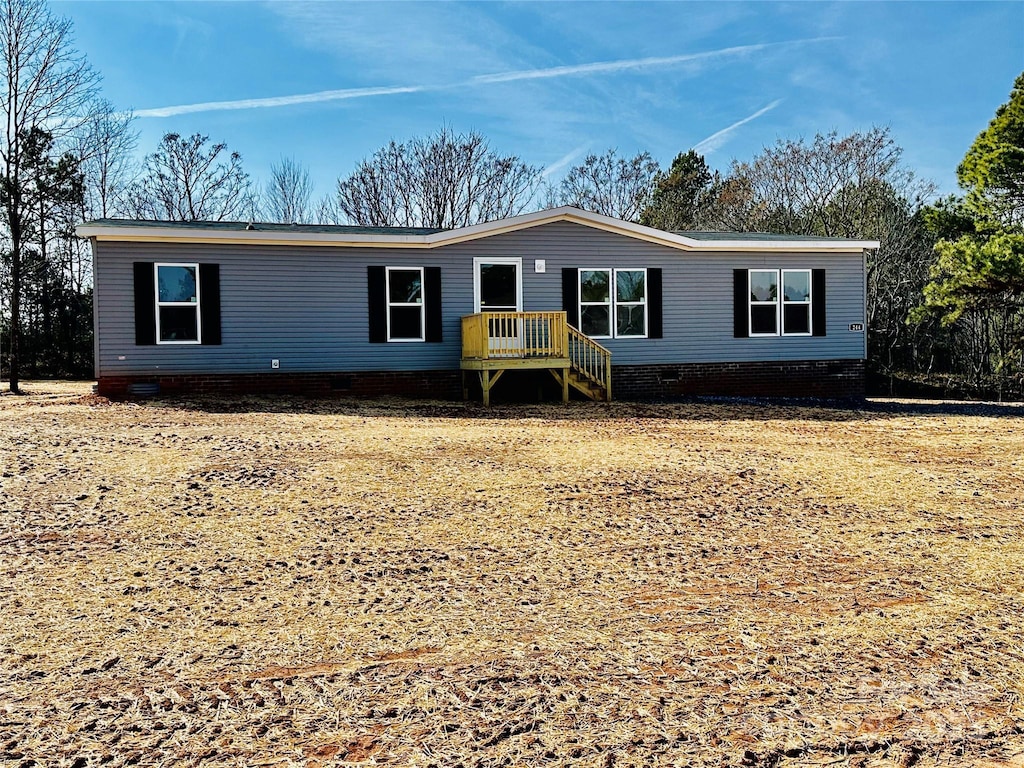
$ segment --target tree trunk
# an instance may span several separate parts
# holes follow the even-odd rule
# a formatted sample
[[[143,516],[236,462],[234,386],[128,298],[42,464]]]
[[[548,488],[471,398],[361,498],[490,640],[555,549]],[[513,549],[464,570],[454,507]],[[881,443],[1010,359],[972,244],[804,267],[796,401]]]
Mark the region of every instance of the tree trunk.
[[[20,224],[15,213],[11,218],[10,222],[11,250],[11,274],[12,280],[11,303],[11,322],[9,347],[9,388],[12,393],[20,394],[20,354],[19,349],[20,337],[22,277],[21,250],[21,237]]]

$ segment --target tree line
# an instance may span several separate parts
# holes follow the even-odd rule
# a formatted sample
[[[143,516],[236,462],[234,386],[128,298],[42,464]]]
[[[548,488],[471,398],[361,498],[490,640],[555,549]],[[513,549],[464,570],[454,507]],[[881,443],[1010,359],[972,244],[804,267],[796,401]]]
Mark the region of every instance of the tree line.
[[[867,259],[868,366],[873,389],[897,392],[938,382],[957,393],[1019,397],[1024,395],[1024,74],[1015,81],[1008,101],[970,147],[956,174],[964,194],[935,201],[935,185],[914,175],[890,129],[876,126],[844,136],[833,132],[776,141],[748,160],[733,160],[727,172],[714,171],[695,150],[682,152],[664,169],[646,152],[621,157],[615,149],[589,155],[554,182],[517,155],[498,152],[481,134],[444,127],[434,134],[384,145],[339,179],[331,193],[315,201],[309,170],[293,158],[281,157],[262,184],[249,175],[239,154],[201,134],[168,133],[140,162],[132,115],[101,99],[98,76],[73,46],[70,22],[51,13],[44,0],[0,0],[0,108],[7,123],[6,141],[0,144],[0,240],[0,369],[16,392],[21,376],[87,377],[92,375],[92,275],[90,247],[73,236],[79,221],[114,217],[171,221],[224,220],[453,228],[506,217],[540,208],[568,205],[670,231],[730,231],[877,239],[882,246]]]

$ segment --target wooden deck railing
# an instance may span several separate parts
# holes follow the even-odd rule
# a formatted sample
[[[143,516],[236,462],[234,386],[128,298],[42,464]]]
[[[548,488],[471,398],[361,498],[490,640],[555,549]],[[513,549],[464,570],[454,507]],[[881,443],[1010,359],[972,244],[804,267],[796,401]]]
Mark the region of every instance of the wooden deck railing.
[[[462,317],[462,357],[472,359],[550,357],[567,357],[567,333],[566,312],[485,312]]]
[[[485,312],[462,317],[462,369],[479,371],[484,400],[487,405],[490,389],[507,368],[548,369],[563,386],[563,400],[567,401],[570,384],[594,399],[611,400],[611,352],[567,323],[565,311],[546,312]],[[464,378],[464,394],[468,392]]]
[[[611,352],[573,327],[567,324],[569,357],[573,368],[579,374],[604,388],[606,400],[611,401]]]

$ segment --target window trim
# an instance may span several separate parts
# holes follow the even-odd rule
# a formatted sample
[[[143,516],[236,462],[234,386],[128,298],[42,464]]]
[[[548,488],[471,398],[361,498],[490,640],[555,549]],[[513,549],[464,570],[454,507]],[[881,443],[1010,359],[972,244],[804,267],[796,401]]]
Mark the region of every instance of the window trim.
[[[780,270],[769,268],[749,268],[747,272],[747,297],[748,335],[752,338],[775,337],[779,336],[781,330],[779,306]],[[753,271],[774,273],[776,285],[776,298],[771,301],[757,301],[753,300],[752,279]],[[754,333],[753,306],[775,306],[775,331],[768,333]]]
[[[756,267],[747,269],[747,308],[748,336],[752,338],[795,337],[814,336],[813,318],[814,314],[813,268],[799,268],[783,269]],[[775,273],[777,290],[775,301],[753,301],[751,287],[752,275],[754,271]],[[788,301],[785,297],[785,274],[800,272],[807,274],[808,288],[808,297],[806,301]],[[771,333],[754,333],[753,306],[771,306],[775,306],[776,331]],[[806,306],[808,314],[808,331],[786,332],[785,327],[785,309],[786,305]]]
[[[516,308],[512,310],[495,310],[499,311],[512,311],[519,312],[523,311],[523,259],[519,257],[474,257],[473,266],[474,314],[488,311],[481,306],[481,267],[485,265],[511,265],[516,267]]]
[[[588,338],[597,339],[607,339],[614,338],[615,321],[614,306],[614,268],[586,268],[580,267],[577,272],[577,282],[578,296],[577,300],[580,331],[583,332],[583,307],[598,306],[606,306],[608,309],[609,335],[589,335]],[[608,274],[608,298],[606,302],[584,301],[583,296],[582,276],[584,272],[604,272]]]
[[[648,338],[649,330],[648,287],[648,271],[646,267],[632,268],[613,269],[613,280],[614,326],[613,330],[616,338]],[[619,272],[643,272],[643,284],[644,292],[642,302],[620,302],[626,306],[644,306],[644,326],[642,334],[619,335],[618,330],[619,303],[617,292],[617,281]]]
[[[779,284],[781,301],[780,306],[780,333],[784,336],[813,336],[813,271],[808,268],[799,268],[797,269],[780,269],[780,280]],[[804,301],[788,301],[785,296],[785,274],[802,272],[807,274],[808,298]],[[785,306],[790,305],[807,307],[807,324],[808,330],[804,332],[785,332]]]
[[[155,341],[157,345],[202,345],[202,315],[201,308],[202,300],[200,284],[200,267],[198,262],[155,262],[153,271],[154,287]],[[193,268],[195,276],[196,300],[192,302],[165,302],[160,300],[159,272],[161,267],[178,267]],[[187,307],[194,308],[196,315],[196,340],[162,340],[161,335],[161,315],[160,311],[162,307]]]
[[[424,267],[404,266],[392,267],[385,267],[385,298],[386,320],[386,341],[390,343],[414,343],[426,341],[426,325]],[[420,327],[421,333],[419,338],[393,338],[391,330],[391,311],[392,307],[418,307],[420,311]],[[390,279],[392,271],[405,272],[418,272],[420,279],[420,302],[391,302]]]
[[[583,306],[607,306],[609,311],[609,335],[592,335],[587,337],[594,339],[644,339],[649,338],[649,323],[650,319],[649,300],[649,283],[647,267],[625,267],[621,268],[605,267],[579,267],[577,271],[577,308],[580,327],[582,333]],[[620,302],[626,306],[644,306],[644,329],[642,334],[618,335],[618,308],[620,303],[617,297],[617,277],[619,272],[642,272],[644,276],[644,298],[642,302]],[[605,272],[609,274],[609,294],[607,302],[583,301],[582,278],[583,272]]]

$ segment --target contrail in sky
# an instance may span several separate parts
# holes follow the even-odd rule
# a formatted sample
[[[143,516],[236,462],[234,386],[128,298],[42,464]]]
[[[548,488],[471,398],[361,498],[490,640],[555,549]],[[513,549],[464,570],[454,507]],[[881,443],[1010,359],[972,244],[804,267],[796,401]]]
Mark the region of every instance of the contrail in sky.
[[[782,102],[782,98],[774,101],[765,107],[704,139],[693,146],[693,150],[705,156],[717,150],[726,142],[733,132],[743,125],[761,116],[777,107]]]
[[[744,55],[775,47],[815,42],[820,42],[838,39],[834,37],[821,37],[778,43],[768,43],[731,47],[705,52],[664,57],[652,57],[573,65],[482,75],[474,77],[464,84],[495,83],[610,72],[647,67],[661,67],[716,58],[721,58]]]
[[[588,147],[590,143],[585,143],[575,148],[558,160],[543,169],[541,176],[546,178],[567,166],[584,152]]]
[[[311,93],[273,97],[209,102],[135,110],[134,115],[141,118],[162,118],[199,112],[281,107],[301,104],[434,91],[490,84],[614,72],[647,67],[664,67],[719,58],[737,57],[773,48],[839,40],[839,37],[819,37],[780,42],[729,47],[705,52],[664,57],[652,57],[515,71],[476,76],[464,81],[443,85],[386,86],[332,90]],[[704,141],[713,140],[717,134]]]
[[[133,113],[137,117],[170,117],[185,114],[200,112],[278,107],[300,104],[340,100],[405,93],[414,93],[432,89],[424,86],[394,86],[392,87],[373,87],[324,91],[313,93],[275,97],[209,102],[138,110]]]

